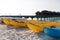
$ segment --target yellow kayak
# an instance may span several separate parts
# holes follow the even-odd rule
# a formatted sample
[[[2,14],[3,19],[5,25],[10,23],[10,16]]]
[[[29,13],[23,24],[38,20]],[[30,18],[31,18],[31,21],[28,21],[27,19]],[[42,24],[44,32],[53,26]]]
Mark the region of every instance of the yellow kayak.
[[[55,26],[56,28],[55,24],[56,25],[58,24],[55,22],[46,22],[42,23],[41,21],[41,23],[36,21],[36,23],[32,21],[31,23],[30,20],[27,24],[28,28],[34,31],[35,32],[43,32],[44,28],[46,27],[47,28],[51,28]]]
[[[10,26],[11,25],[9,20],[5,18],[2,18],[3,23],[5,23],[5,24]]]
[[[10,20],[10,24],[11,24],[16,28],[27,28],[27,27],[26,23],[16,21],[12,20]]]
[[[39,26],[44,25],[41,27],[46,27],[51,28],[52,25],[53,27],[54,22],[45,22],[34,20],[28,20],[28,22],[30,22],[34,24]]]
[[[47,22],[44,24],[46,28],[47,27],[52,28],[52,26],[55,26],[56,28],[60,28],[60,23],[58,22]]]
[[[60,23],[58,22],[54,25],[59,28],[60,28]]]
[[[14,20],[9,20],[6,18],[4,18],[2,19],[5,24],[9,26],[12,26],[14,28],[26,28],[27,27],[26,23],[18,22]]]
[[[56,26],[56,22],[45,22],[44,26],[49,28],[53,28],[51,27]]]
[[[30,22],[36,24],[37,25],[44,24],[46,23],[41,21],[35,20],[27,20],[27,22]]]
[[[41,27],[44,25],[39,26],[31,23],[27,23],[28,28],[34,31],[35,32],[41,32],[42,34],[44,27]]]

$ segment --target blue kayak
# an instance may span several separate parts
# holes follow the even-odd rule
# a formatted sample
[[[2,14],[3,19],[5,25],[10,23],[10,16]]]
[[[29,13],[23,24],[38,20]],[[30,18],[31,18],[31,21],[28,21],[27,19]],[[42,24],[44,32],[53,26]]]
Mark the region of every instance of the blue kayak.
[[[56,38],[60,38],[60,28],[44,28],[44,33],[49,36],[52,37]]]

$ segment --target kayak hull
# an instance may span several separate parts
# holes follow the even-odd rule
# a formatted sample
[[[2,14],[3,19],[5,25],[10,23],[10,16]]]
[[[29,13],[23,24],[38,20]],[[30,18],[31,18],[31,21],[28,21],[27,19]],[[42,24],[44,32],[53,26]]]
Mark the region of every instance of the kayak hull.
[[[21,23],[14,20],[8,20],[7,18],[3,18],[3,21],[6,25],[11,26],[14,28],[27,28],[27,25],[25,23]]]
[[[24,23],[17,22],[13,20],[10,20],[10,24],[11,24],[16,28],[27,28],[27,25]]]
[[[58,29],[52,28],[45,28],[44,31],[45,34],[51,37],[58,38],[60,38],[60,29],[56,28]]]
[[[4,23],[9,26],[11,25],[9,20],[5,18],[2,19],[3,23]]]
[[[29,29],[30,29],[34,32],[38,32],[43,33],[43,27],[41,27],[28,23],[27,25]]]

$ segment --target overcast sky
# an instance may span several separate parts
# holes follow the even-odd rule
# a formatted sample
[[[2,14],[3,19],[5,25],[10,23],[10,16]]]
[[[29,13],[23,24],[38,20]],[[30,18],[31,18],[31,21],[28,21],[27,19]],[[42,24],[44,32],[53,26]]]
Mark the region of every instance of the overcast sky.
[[[52,11],[56,11],[60,12],[60,0],[0,0],[0,15],[35,15],[35,12],[38,11],[47,10]]]

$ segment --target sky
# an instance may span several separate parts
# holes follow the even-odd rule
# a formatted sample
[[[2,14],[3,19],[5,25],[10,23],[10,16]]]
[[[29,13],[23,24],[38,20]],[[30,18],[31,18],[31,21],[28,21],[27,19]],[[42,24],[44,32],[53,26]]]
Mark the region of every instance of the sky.
[[[0,0],[0,15],[35,15],[35,12],[40,11],[41,12],[43,10],[55,11],[60,12],[60,0]]]

